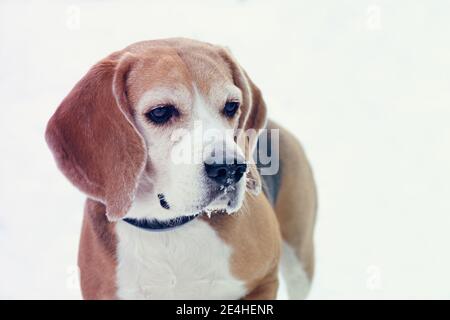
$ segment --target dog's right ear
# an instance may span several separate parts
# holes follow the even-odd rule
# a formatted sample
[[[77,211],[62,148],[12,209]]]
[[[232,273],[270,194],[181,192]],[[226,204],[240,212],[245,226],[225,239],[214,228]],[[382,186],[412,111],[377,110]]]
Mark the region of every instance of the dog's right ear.
[[[136,58],[130,54],[118,52],[111,55],[93,66],[85,76],[80,80],[60,105],[48,123],[46,133],[46,140],[55,157],[58,167],[71,182],[89,197],[99,201],[105,205],[108,218],[113,221],[122,218],[127,212],[135,196],[139,179],[145,167],[147,156],[144,139],[136,129],[127,97],[127,76]]]
[[[228,49],[219,47],[219,54],[229,66],[234,82],[241,90],[243,96],[243,100],[241,106],[242,113],[239,120],[239,129],[242,129],[244,133],[239,140],[245,154],[246,160],[250,162],[248,175],[251,182],[246,185],[250,192],[256,195],[260,193],[262,188],[261,178],[258,172],[256,164],[252,164],[250,160],[253,159],[253,153],[256,147],[260,131],[266,127],[267,121],[267,111],[265,103],[260,90],[253,82],[244,70],[237,62]],[[248,133],[253,130],[253,134],[245,135]]]

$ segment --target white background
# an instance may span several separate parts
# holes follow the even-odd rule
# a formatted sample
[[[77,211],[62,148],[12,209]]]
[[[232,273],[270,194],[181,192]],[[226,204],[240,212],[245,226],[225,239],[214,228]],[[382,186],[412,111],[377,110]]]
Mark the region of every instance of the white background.
[[[75,275],[76,258],[84,197],[58,171],[44,140],[45,123],[64,97],[90,66],[111,52],[139,40],[178,36],[184,36],[228,46],[262,90],[269,107],[270,116],[294,132],[303,143],[313,166],[319,190],[320,208],[316,233],[317,255],[317,271],[310,298],[450,298],[450,34],[450,1],[377,0],[257,1],[75,1],[1,1],[0,9],[0,298],[80,298]]]

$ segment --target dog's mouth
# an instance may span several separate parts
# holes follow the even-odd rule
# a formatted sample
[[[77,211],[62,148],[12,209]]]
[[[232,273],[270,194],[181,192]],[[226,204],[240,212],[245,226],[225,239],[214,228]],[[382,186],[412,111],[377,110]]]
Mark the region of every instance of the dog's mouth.
[[[221,186],[211,195],[209,200],[207,204],[201,209],[201,212],[209,217],[213,214],[232,214],[238,211],[240,208],[242,201],[239,194],[239,185],[230,185],[228,186]]]
[[[229,185],[227,186],[220,186],[209,192],[205,199],[193,206],[194,207],[183,214],[187,216],[203,214],[210,218],[213,214],[232,214],[239,210],[241,205],[239,185]],[[167,210],[172,210],[170,200],[163,193],[159,193],[157,196],[161,207]]]

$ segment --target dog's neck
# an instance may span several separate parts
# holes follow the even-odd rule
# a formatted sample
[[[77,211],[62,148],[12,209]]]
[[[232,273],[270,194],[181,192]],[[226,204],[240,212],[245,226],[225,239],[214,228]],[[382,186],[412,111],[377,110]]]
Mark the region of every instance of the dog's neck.
[[[198,214],[191,216],[182,216],[177,218],[166,220],[160,220],[154,219],[150,220],[146,219],[140,219],[126,218],[122,220],[126,222],[131,225],[144,230],[151,231],[159,232],[164,231],[168,231],[181,226],[193,220],[198,217]]]

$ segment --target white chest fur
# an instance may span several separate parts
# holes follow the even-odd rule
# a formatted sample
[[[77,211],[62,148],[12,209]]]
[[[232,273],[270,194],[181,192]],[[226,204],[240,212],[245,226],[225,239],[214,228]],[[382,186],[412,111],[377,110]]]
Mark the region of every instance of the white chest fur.
[[[234,277],[230,272],[230,258],[232,251],[231,247],[222,240],[208,223],[197,219],[177,229],[163,232],[153,232],[139,229],[124,222],[118,222],[116,228],[118,239],[117,253],[118,257],[117,276],[118,297],[122,299],[238,299],[245,295],[246,291],[244,283]]]

